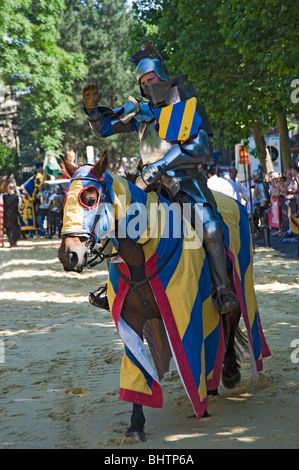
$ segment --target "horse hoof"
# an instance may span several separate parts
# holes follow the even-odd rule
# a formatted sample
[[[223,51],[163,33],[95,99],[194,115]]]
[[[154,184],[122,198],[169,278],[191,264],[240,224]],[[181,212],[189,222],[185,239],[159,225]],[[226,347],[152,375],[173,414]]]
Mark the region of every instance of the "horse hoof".
[[[241,375],[240,373],[238,364],[234,363],[236,364],[232,364],[224,365],[222,375],[222,383],[224,387],[228,389],[232,389],[236,387],[239,383],[241,379]]]
[[[147,441],[146,440],[146,437],[144,432],[142,431],[127,431],[125,435],[128,438],[143,442]]]
[[[209,390],[207,393],[208,396],[219,396],[218,389],[213,389],[215,390]]]

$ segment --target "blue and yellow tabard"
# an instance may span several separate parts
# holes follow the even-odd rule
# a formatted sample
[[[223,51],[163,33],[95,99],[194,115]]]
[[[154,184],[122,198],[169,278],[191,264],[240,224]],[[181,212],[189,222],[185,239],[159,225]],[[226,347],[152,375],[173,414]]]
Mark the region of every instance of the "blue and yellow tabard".
[[[154,112],[159,124],[158,134],[161,138],[170,142],[184,142],[193,136],[197,135],[201,126],[203,125],[203,120],[199,114],[196,107],[197,105],[197,99],[193,97],[187,100],[179,102],[175,104],[160,108],[155,108]]]

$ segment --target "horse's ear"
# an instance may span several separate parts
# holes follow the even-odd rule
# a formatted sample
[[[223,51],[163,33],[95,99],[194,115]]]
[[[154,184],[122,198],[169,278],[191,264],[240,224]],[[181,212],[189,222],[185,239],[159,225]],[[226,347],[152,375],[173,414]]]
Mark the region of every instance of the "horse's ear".
[[[66,159],[65,160],[64,156],[60,155],[60,157],[62,160],[65,166],[66,171],[71,178],[72,178],[74,174],[78,168]]]
[[[96,163],[91,172],[96,178],[101,178],[105,171],[106,171],[108,163],[108,154],[106,150],[105,150],[102,156],[98,162]]]

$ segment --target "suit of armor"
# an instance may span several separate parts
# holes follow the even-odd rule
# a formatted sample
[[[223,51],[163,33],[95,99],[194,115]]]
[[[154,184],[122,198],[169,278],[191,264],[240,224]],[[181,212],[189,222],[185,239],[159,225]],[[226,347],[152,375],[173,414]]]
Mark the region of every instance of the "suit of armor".
[[[139,185],[145,182],[152,187],[160,178],[168,197],[181,204],[190,203],[194,208],[195,203],[201,203],[203,207],[202,217],[203,237],[203,243],[209,262],[211,271],[218,293],[216,304],[221,313],[225,313],[236,307],[237,303],[236,297],[228,288],[228,283],[226,267],[226,255],[223,238],[224,233],[222,223],[217,219],[213,207],[215,203],[212,193],[207,187],[204,175],[197,170],[198,165],[205,163],[211,160],[208,135],[213,133],[203,107],[198,106],[195,96],[195,87],[182,84],[182,76],[175,79],[169,79],[168,73],[161,56],[152,58],[146,57],[139,60],[138,53],[130,59],[137,64],[136,76],[138,81],[149,72],[154,71],[161,80],[159,84],[145,85],[141,86],[141,94],[150,100],[145,103],[140,103],[131,97],[120,109],[112,110],[99,106],[85,111],[92,131],[98,137],[104,137],[121,132],[138,132],[142,165],[146,167],[135,183]],[[183,114],[184,126],[182,124],[181,114]],[[137,61],[133,60],[137,54]]]
[[[255,171],[253,174],[253,179],[255,184],[254,189],[253,196],[253,200],[255,208],[254,213],[254,221],[257,228],[260,219],[262,228],[266,227],[268,223],[268,218],[270,206],[271,207],[269,186],[264,179],[261,171]]]

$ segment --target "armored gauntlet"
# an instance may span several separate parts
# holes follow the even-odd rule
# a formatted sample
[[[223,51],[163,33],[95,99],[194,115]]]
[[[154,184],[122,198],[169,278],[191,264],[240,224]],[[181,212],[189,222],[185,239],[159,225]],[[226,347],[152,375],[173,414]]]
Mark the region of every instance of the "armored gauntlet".
[[[82,92],[82,97],[83,105],[88,113],[91,109],[96,108],[101,98],[102,94],[98,92],[98,89],[96,84],[92,83],[87,85],[83,87]]]

